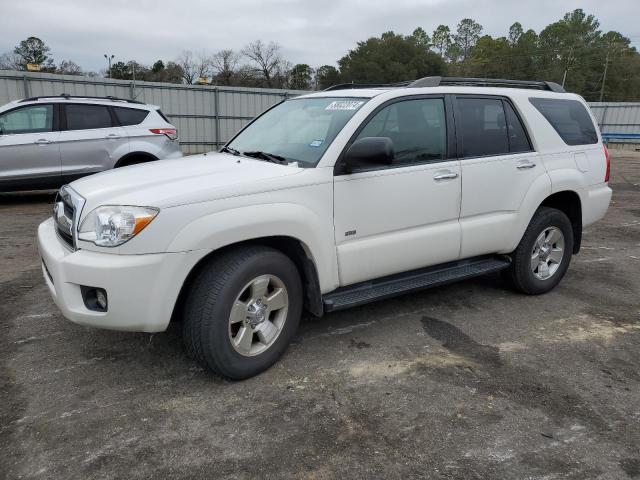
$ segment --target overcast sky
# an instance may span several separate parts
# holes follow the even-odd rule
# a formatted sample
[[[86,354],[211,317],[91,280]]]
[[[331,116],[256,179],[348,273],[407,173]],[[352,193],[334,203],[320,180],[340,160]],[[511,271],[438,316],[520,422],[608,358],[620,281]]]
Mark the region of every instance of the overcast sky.
[[[240,49],[253,39],[274,40],[280,44],[285,58],[294,63],[308,63],[313,67],[334,63],[360,41],[389,30],[408,35],[416,26],[421,26],[430,34],[439,23],[449,25],[453,31],[460,18],[471,17],[483,25],[485,33],[495,36],[505,35],[513,21],[520,21],[525,29],[532,28],[537,31],[575,8],[581,8],[597,17],[603,30],[616,30],[631,38],[634,45],[640,48],[640,0],[300,0],[189,0],[183,1],[141,0],[0,0],[0,53],[12,50],[19,41],[31,35],[40,37],[50,46],[55,60],[71,59],[87,70],[99,71],[105,69],[104,53],[114,54],[117,60],[135,59],[144,64],[152,64],[156,59],[172,60],[183,50],[215,52],[224,48]]]

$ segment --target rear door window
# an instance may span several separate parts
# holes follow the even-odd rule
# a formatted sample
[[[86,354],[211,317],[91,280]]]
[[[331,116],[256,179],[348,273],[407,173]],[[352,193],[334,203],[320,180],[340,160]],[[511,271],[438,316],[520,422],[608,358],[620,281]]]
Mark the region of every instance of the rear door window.
[[[509,148],[511,153],[526,152],[533,150],[524,127],[518,116],[509,102],[505,100],[504,104],[509,140]]]
[[[457,97],[457,110],[456,127],[462,148],[458,155],[462,157],[476,157],[509,154],[509,142],[507,126],[502,100],[498,98]]]
[[[562,99],[538,98],[530,98],[529,100],[534,107],[540,112],[556,131],[565,143],[572,146],[594,144],[598,143],[598,136],[593,123],[587,111],[582,103],[576,100]]]
[[[137,125],[141,123],[148,116],[149,112],[146,110],[128,108],[118,107],[113,107],[113,109],[120,125],[123,126],[128,126]]]
[[[66,119],[66,124],[67,130],[79,130],[90,129],[109,128],[113,126],[111,115],[107,106],[83,104],[69,104],[65,105]]]

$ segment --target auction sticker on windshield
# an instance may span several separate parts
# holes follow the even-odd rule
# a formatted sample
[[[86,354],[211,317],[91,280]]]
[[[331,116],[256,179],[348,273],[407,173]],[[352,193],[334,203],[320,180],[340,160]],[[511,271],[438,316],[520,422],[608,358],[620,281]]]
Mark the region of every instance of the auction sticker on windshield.
[[[332,101],[324,110],[357,110],[361,105],[365,103],[364,101],[340,100],[336,101]]]

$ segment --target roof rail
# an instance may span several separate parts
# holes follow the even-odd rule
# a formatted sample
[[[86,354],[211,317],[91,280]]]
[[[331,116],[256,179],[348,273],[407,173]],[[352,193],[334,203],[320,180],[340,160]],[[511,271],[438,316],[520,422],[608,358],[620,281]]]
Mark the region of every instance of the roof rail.
[[[403,81],[405,82],[400,82],[385,84],[366,84],[346,83],[333,85],[323,90],[324,91],[329,91],[349,89],[356,89],[379,88],[393,88],[406,87],[410,85],[412,81]]]
[[[447,85],[477,86],[496,87],[519,88],[527,88],[545,90],[560,93],[566,93],[566,90],[555,82],[500,79],[480,78],[450,77],[431,76],[419,79],[412,82],[407,86],[411,88],[432,87]]]
[[[119,98],[114,96],[106,96],[102,97],[98,96],[75,96],[64,93],[56,96],[41,96],[26,98],[19,101],[19,103],[39,100],[44,99],[54,99],[58,98],[71,99],[84,99],[105,100],[138,104],[145,104],[142,102],[135,100]]]

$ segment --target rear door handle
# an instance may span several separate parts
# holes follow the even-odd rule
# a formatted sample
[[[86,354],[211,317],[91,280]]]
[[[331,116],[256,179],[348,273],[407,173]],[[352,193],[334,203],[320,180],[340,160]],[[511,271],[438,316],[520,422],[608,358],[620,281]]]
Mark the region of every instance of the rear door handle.
[[[454,179],[458,177],[458,173],[452,172],[442,172],[444,173],[437,174],[432,178],[436,181],[438,181],[450,179]]]
[[[530,169],[535,167],[536,165],[536,163],[527,161],[525,162],[519,163],[517,166],[518,169]]]
[[[121,136],[117,134],[109,134],[104,138],[109,139],[116,139],[121,138]]]
[[[38,139],[34,141],[35,144],[44,145],[54,143],[50,140],[46,139]]]

